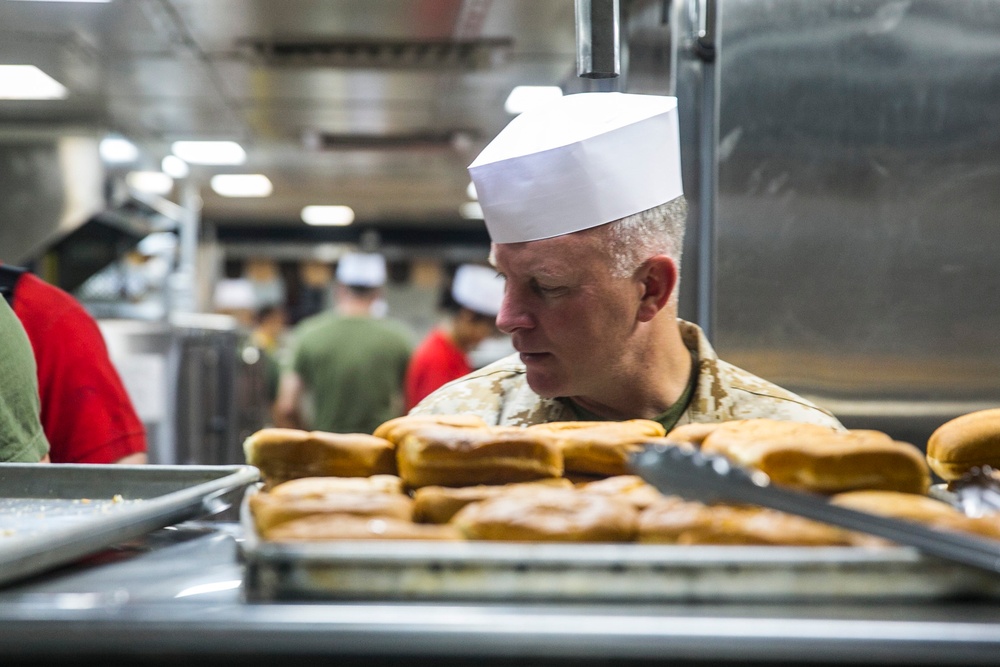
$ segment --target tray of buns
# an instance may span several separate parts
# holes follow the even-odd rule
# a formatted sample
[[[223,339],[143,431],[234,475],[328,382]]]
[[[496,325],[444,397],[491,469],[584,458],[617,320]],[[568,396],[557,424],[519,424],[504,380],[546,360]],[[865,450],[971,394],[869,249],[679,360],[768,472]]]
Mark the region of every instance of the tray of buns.
[[[614,601],[674,602],[783,601],[830,599],[931,599],[1000,597],[1000,579],[973,568],[924,556],[914,548],[889,546],[771,546],[730,544],[672,545],[624,543],[563,543],[487,542],[456,539],[365,539],[358,536],[294,542],[274,542],[263,539],[256,529],[246,501],[260,489],[249,489],[241,512],[245,537],[239,548],[246,568],[244,593],[248,602],[311,600],[404,600],[609,602]],[[379,519],[368,520],[377,532]]]
[[[216,513],[239,502],[245,489],[260,478],[259,470],[247,465],[201,466],[70,464],[11,464],[0,465],[0,584],[4,584],[66,564],[115,544],[181,521]]]
[[[239,554],[246,567],[244,592],[248,601],[350,599],[380,600],[699,601],[1000,597],[1000,574],[937,556],[872,534],[764,506],[707,502],[663,491],[642,478],[637,456],[658,448],[702,449],[786,487],[823,495],[833,505],[975,534],[977,539],[1000,540],[1000,522],[993,515],[973,518],[930,495],[930,472],[916,448],[876,432],[833,432],[828,428],[750,420],[664,432],[656,422],[562,422],[524,427],[491,427],[468,415],[411,416],[389,421],[370,435],[263,429],[245,442],[247,461],[261,470],[261,482],[246,489],[240,511],[244,532]]]

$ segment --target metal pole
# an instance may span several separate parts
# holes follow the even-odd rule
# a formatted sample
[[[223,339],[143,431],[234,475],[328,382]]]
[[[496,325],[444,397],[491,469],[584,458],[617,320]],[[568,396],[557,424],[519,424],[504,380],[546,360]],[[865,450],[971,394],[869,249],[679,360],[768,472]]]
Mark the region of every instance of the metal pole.
[[[619,0],[575,0],[576,33],[577,37],[577,72],[579,77],[593,79],[616,78],[620,73],[620,49]]]

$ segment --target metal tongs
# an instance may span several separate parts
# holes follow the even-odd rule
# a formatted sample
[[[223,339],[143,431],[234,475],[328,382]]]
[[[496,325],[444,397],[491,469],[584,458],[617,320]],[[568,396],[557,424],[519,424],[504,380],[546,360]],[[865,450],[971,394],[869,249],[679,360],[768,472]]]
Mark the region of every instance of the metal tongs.
[[[968,517],[980,517],[987,513],[1000,511],[1000,477],[995,476],[997,471],[989,466],[978,466],[971,469],[958,478],[948,483],[947,490],[955,497],[955,502]]]
[[[796,515],[885,538],[899,544],[912,546],[930,555],[1000,573],[1000,543],[976,536],[929,528],[916,523],[865,513],[828,503],[825,497],[774,486],[767,475],[759,471],[750,471],[733,464],[725,457],[709,455],[679,446],[655,444],[632,456],[630,463],[633,471],[662,492],[707,503],[723,502],[764,506]]]

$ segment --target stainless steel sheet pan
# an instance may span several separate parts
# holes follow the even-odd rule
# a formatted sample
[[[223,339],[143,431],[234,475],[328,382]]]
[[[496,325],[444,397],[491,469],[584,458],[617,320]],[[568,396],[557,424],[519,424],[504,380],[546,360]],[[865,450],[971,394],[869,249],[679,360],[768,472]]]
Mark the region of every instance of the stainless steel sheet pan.
[[[68,563],[114,544],[181,521],[219,511],[229,503],[238,502],[245,488],[259,479],[259,470],[250,466],[176,466],[154,465],[133,466],[86,464],[2,464],[0,468],[0,585]]]
[[[579,602],[631,601],[658,602],[799,601],[822,599],[931,599],[1000,597],[1000,576],[971,567],[926,556],[909,547],[867,548],[831,547],[686,546],[625,544],[544,544],[475,542],[347,541],[283,544],[263,541],[254,528],[246,500],[257,488],[249,487],[240,511],[245,537],[239,549],[246,566],[244,593],[249,602],[281,600],[525,600]]]

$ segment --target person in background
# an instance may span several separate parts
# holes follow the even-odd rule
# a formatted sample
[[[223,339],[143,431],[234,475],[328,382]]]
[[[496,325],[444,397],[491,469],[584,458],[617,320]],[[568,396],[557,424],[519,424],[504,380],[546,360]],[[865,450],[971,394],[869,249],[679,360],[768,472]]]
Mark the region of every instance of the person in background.
[[[423,398],[446,383],[470,373],[473,369],[468,354],[496,331],[495,320],[502,299],[504,282],[492,268],[471,264],[462,264],[456,271],[450,288],[443,293],[443,306],[449,318],[429,333],[415,350],[409,364],[406,379],[406,410],[410,410]]]
[[[50,446],[49,456],[53,463],[100,463],[143,464],[148,462],[146,432],[121,379],[110,358],[105,341],[95,319],[70,294],[22,269],[0,265],[0,276],[7,287],[5,296],[23,327],[34,353],[37,372],[36,380],[41,403],[40,419]]]
[[[258,307],[257,296],[251,281],[244,278],[225,278],[218,281],[215,285],[213,293],[213,305],[216,313],[232,317],[238,325],[246,330],[250,330],[255,325],[255,317]]]
[[[792,393],[720,359],[698,326],[678,318],[678,289],[686,212],[682,183],[676,98],[622,93],[582,93],[567,96],[520,114],[486,147],[469,167],[491,239],[491,262],[507,281],[496,325],[510,336],[516,352],[430,394],[410,412],[416,414],[477,414],[491,424],[522,425],[555,421],[654,419],[668,430],[683,423],[765,418],[817,423],[842,429],[840,422],[829,412]]]
[[[331,286],[334,281],[334,275],[330,265],[324,261],[314,259],[301,262],[299,266],[299,281],[298,296],[294,310],[290,314],[292,323],[297,323],[313,315],[319,314],[332,306]]]
[[[267,399],[272,406],[277,397],[278,385],[280,375],[280,368],[279,354],[287,324],[287,312],[283,306],[276,304],[269,304],[258,309],[254,318],[254,327],[251,332],[249,342],[260,351],[266,369],[265,378]]]
[[[40,407],[35,362],[30,344],[22,326],[5,299],[0,298],[0,462],[36,463],[49,461],[49,446],[40,419]]]
[[[376,253],[349,253],[339,260],[336,272],[336,299],[334,308],[300,321],[291,332],[290,359],[281,376],[275,408],[275,425],[279,427],[302,428],[331,432],[369,434],[380,424],[403,413],[403,383],[412,348],[412,335],[402,323],[381,316],[382,293],[386,278],[385,259]]]

